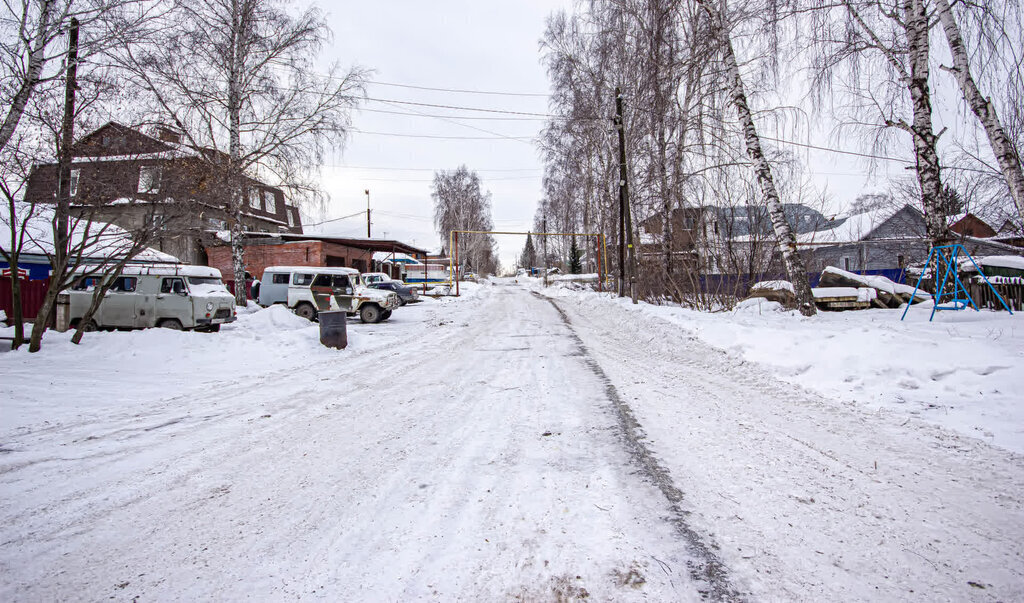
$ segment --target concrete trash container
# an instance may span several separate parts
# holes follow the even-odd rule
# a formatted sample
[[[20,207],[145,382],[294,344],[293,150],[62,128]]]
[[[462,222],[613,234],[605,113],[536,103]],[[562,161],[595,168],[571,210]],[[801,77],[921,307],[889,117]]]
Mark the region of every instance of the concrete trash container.
[[[343,311],[322,311],[318,314],[320,330],[320,341],[322,345],[337,349],[343,349],[347,347],[347,328],[346,313]]]

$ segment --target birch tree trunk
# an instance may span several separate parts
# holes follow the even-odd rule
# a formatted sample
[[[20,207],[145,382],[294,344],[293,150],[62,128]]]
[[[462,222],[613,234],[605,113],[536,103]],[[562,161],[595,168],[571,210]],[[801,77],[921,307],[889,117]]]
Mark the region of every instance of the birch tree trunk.
[[[247,306],[245,268],[244,258],[242,210],[245,200],[241,175],[241,145],[240,140],[241,118],[241,71],[245,58],[245,37],[249,24],[246,17],[249,13],[246,0],[233,0],[231,6],[231,55],[228,71],[228,81],[227,108],[229,124],[229,157],[228,176],[231,189],[229,213],[231,219],[230,242],[234,283],[235,304],[239,306]]]
[[[45,51],[48,43],[51,39],[49,32],[56,2],[52,0],[46,0],[41,4],[39,21],[28,57],[28,67],[16,93],[0,127],[0,149],[4,149],[13,135],[22,116],[28,101],[40,79],[46,59]]]
[[[937,150],[937,138],[932,127],[932,112],[929,87],[929,23],[923,0],[906,0],[904,7],[904,19],[907,36],[907,55],[910,68],[908,86],[911,96],[913,111],[913,123],[911,130],[915,152],[917,178],[921,189],[927,236],[934,247],[949,243],[950,238],[946,217],[941,207],[942,191],[939,156]]]
[[[1019,157],[1013,144],[1005,132],[992,103],[982,95],[971,73],[968,53],[948,0],[935,0],[935,7],[946,36],[954,64],[952,71],[959,85],[963,96],[985,129],[993,153],[1003,174],[1019,214],[1024,220],[1024,174]]]
[[[747,154],[753,164],[758,182],[767,207],[787,275],[794,288],[800,311],[804,316],[814,316],[816,311],[805,265],[798,251],[795,236],[786,218],[780,196],[775,185],[770,165],[762,150],[759,136],[750,110],[734,50],[723,17],[711,0],[698,0],[711,17],[712,27],[720,44],[728,80],[731,89],[729,94],[738,114],[743,131]]]

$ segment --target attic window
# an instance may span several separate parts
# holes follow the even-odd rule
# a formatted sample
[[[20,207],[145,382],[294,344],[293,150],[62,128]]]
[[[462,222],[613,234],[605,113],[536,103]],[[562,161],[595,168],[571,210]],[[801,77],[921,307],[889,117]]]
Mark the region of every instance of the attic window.
[[[297,211],[292,208],[286,208],[286,213],[288,225],[290,227],[295,227],[295,217],[293,211]]]
[[[142,166],[140,169],[137,193],[155,194],[159,192],[160,184],[161,166]]]
[[[265,210],[269,213],[276,214],[276,201],[275,196],[273,192],[268,190],[263,192],[264,198],[264,204]]]
[[[75,169],[70,171],[70,196],[73,197],[77,195],[81,169]]]
[[[254,188],[250,190],[250,197],[249,201],[251,209],[261,209],[261,205],[259,191]]]

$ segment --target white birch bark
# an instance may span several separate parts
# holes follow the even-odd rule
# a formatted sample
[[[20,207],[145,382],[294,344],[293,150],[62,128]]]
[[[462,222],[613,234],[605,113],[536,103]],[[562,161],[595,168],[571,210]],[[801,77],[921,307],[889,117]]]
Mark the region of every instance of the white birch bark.
[[[774,182],[770,164],[764,154],[748,102],[732,43],[721,14],[711,0],[697,0],[709,14],[720,44],[731,89],[729,94],[742,125],[747,154],[753,164],[758,182],[767,207],[787,275],[794,288],[800,311],[806,316],[816,315],[816,311],[805,265],[798,251],[795,236],[785,216],[780,196]]]
[[[28,67],[16,93],[0,127],[0,149],[4,149],[12,137],[23,114],[28,101],[40,79],[46,60],[45,52],[48,44],[52,38],[50,30],[55,4],[54,0],[45,0],[40,9],[39,22],[32,40],[32,44],[28,59]]]
[[[944,245],[950,241],[947,219],[941,207],[942,191],[940,164],[937,149],[937,138],[932,127],[932,112],[929,87],[929,30],[928,17],[923,0],[906,0],[904,7],[904,21],[907,34],[907,55],[910,68],[908,86],[911,96],[913,111],[913,123],[911,130],[915,152],[917,178],[920,186],[926,225],[926,233],[933,246]]]
[[[236,305],[243,306],[247,305],[243,235],[242,208],[246,202],[241,175],[241,144],[240,140],[241,118],[241,72],[245,59],[245,34],[250,24],[246,22],[246,15],[251,13],[245,8],[246,0],[233,0],[231,6],[231,50],[232,54],[229,66],[228,81],[227,108],[229,123],[229,158],[228,175],[231,188],[229,214],[231,218],[230,241],[235,288],[234,292]]]
[[[983,126],[991,146],[992,151],[1004,176],[1012,198],[1020,215],[1024,220],[1024,174],[1019,157],[1014,146],[1005,132],[992,103],[982,95],[972,75],[967,50],[948,0],[935,0],[936,11],[946,36],[953,60],[953,73],[958,83],[963,96]]]

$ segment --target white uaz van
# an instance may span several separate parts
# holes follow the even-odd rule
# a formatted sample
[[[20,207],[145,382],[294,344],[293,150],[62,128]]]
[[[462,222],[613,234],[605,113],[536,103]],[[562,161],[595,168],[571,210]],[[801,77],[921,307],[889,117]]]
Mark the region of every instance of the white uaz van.
[[[363,323],[377,323],[390,317],[393,310],[401,304],[398,296],[391,292],[368,288],[363,283],[359,272],[353,268],[329,267],[267,267],[260,288],[259,303],[263,306],[281,302],[281,287],[284,283],[284,274],[288,275],[285,303],[298,315],[313,321],[320,311],[342,310],[350,314],[358,314]]]
[[[161,265],[126,265],[119,274],[106,277],[114,280],[89,324],[84,329],[90,331],[99,328],[136,328],[161,327],[179,330],[219,331],[221,324],[236,321],[234,298],[223,284],[219,270],[203,266],[165,264]],[[76,328],[91,304],[93,294],[100,276],[80,278],[66,293],[68,297],[70,326]]]

